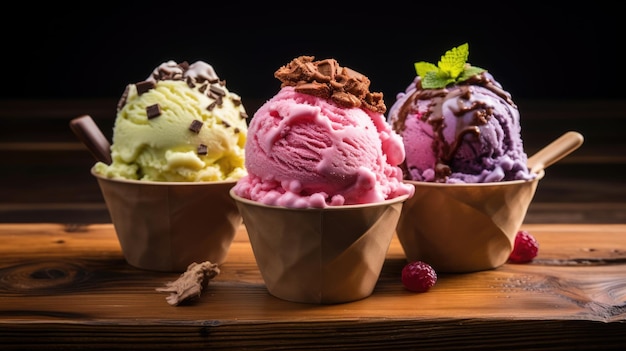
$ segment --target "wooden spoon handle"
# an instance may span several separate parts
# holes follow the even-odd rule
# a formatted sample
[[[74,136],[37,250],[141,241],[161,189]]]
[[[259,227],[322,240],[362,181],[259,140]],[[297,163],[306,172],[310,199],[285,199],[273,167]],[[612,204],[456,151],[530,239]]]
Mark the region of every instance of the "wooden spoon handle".
[[[83,115],[70,120],[70,127],[79,140],[85,145],[96,160],[107,164],[111,164],[110,144],[104,135],[94,121],[89,115]]]
[[[580,133],[572,131],[569,131],[564,134],[540,150],[528,159],[527,164],[532,173],[536,173],[550,166],[563,158],[581,146],[584,139]]]

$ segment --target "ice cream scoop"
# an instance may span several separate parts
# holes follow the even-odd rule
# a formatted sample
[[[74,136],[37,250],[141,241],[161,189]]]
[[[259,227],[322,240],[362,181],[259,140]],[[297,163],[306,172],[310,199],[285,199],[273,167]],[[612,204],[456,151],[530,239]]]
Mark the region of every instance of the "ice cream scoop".
[[[402,136],[406,151],[406,159],[402,166],[405,179],[420,181],[455,183],[475,183],[530,179],[534,176],[527,168],[527,158],[521,136],[520,113],[510,94],[484,69],[467,64],[468,46],[464,44],[447,52],[437,66],[423,62],[416,63],[417,75],[405,91],[397,94],[397,99],[390,109],[388,118],[395,131]]]
[[[212,66],[202,60],[193,63],[168,61],[158,66],[144,81],[128,84],[118,104],[111,149],[111,164],[102,163],[96,164],[96,172],[110,178],[179,182],[236,180],[245,174],[244,159],[244,145],[247,135],[247,116],[240,97],[227,88],[224,80],[219,79]]]
[[[282,83],[280,91],[256,111],[249,125],[249,138],[245,146],[247,176],[241,179],[235,187],[235,193],[239,196],[266,204],[301,208],[334,206],[373,203],[412,193],[413,187],[402,183],[402,173],[398,165],[403,161],[405,154],[400,136],[392,131],[383,114],[386,110],[381,93],[369,92],[369,78],[355,71],[341,66],[333,59],[316,61],[310,56],[301,56],[277,70],[275,75]]]

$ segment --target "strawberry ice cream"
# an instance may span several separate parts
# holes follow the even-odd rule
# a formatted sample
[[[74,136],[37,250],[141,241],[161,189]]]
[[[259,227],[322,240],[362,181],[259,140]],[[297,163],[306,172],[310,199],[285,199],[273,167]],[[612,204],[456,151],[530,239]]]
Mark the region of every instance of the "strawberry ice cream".
[[[275,76],[282,81],[281,90],[258,110],[250,122],[245,150],[247,175],[238,182],[234,189],[236,195],[268,205],[276,205],[295,208],[321,208],[329,206],[374,203],[413,193],[414,186],[402,183],[402,172],[398,165],[403,162],[405,155],[402,139],[393,131],[383,115],[387,111],[380,93],[369,93],[369,78],[348,68],[340,67],[334,59],[315,61],[309,56],[301,56],[277,70]]]

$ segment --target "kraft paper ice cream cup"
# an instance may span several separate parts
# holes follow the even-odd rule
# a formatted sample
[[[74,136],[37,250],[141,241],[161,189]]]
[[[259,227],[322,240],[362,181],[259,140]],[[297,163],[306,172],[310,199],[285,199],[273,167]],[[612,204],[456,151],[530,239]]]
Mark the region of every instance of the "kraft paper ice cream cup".
[[[92,169],[92,175],[96,177],[107,206],[125,258],[129,264],[141,269],[169,272],[184,272],[191,263],[200,263],[204,261],[220,264],[224,262],[237,230],[243,221],[229,192],[236,181],[196,182],[163,182],[111,179],[98,174]]]
[[[397,235],[408,261],[420,260],[429,263],[437,272],[462,273],[493,269],[505,263],[512,251],[516,233],[522,224],[539,182],[545,176],[542,170],[535,179],[503,182],[464,184],[451,184],[411,181],[404,181],[415,185],[415,195],[404,204],[397,228]]]
[[[371,295],[378,279],[404,202],[408,195],[374,204],[337,206],[321,209],[295,209],[266,205],[239,197],[231,191],[231,196],[235,199],[247,229],[255,258],[262,277],[270,294],[281,299],[294,302],[318,304],[335,304],[360,300]]]

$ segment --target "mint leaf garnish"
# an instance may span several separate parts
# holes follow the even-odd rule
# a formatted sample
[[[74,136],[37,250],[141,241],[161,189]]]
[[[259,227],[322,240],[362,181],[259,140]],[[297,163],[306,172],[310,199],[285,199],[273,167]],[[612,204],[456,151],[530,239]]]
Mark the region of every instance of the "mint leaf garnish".
[[[464,81],[475,75],[487,70],[475,66],[471,66],[467,61],[469,54],[469,44],[465,43],[446,52],[441,58],[437,66],[431,63],[421,61],[414,64],[417,74],[422,80],[422,88],[427,89],[434,89],[443,88],[446,86]]]

